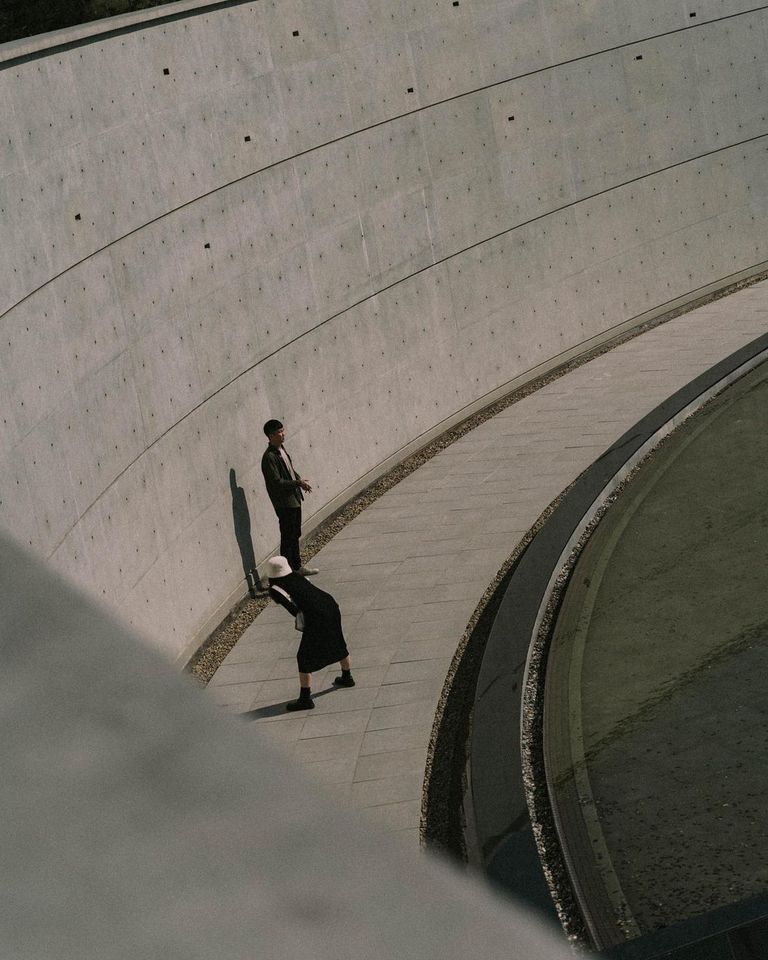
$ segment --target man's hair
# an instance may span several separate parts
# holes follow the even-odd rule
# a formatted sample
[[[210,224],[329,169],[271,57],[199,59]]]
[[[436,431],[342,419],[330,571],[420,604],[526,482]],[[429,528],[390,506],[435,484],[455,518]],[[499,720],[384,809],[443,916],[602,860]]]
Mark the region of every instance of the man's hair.
[[[283,424],[279,420],[275,419],[270,419],[264,424],[263,429],[266,436],[268,437],[276,432],[282,428]]]

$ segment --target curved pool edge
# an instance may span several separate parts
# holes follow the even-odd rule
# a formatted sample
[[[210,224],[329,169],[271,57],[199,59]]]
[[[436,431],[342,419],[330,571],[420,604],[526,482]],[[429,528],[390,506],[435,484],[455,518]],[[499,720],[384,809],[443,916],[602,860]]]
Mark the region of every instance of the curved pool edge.
[[[613,906],[600,901],[593,884],[567,848],[561,850],[551,831],[557,820],[549,810],[550,827],[540,821],[541,805],[549,802],[541,793],[543,754],[532,762],[537,774],[532,778],[521,742],[527,737],[536,738],[536,725],[541,723],[541,694],[547,645],[535,643],[568,575],[563,573],[576,546],[604,509],[606,501],[662,439],[714,396],[768,358],[768,334],[764,334],[722,359],[666,399],[622,435],[561,495],[547,523],[533,538],[518,563],[492,627],[480,669],[474,705],[469,753],[468,784],[464,800],[468,842],[473,846],[470,858],[489,871],[503,846],[518,845],[523,832],[530,829],[529,803],[533,803],[533,829],[540,851],[543,845],[548,884],[567,932],[576,939],[587,939],[602,950],[625,940],[615,924]],[[507,877],[496,875],[493,879],[512,889]],[[538,691],[528,703],[526,690]]]

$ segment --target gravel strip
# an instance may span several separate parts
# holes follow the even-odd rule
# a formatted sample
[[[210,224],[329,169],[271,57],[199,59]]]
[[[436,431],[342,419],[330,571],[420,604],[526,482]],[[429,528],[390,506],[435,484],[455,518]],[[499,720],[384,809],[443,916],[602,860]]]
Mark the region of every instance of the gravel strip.
[[[585,949],[591,947],[581,908],[575,896],[558,837],[546,779],[544,760],[543,727],[547,659],[560,609],[575,566],[584,548],[608,510],[632,484],[638,474],[675,436],[682,425],[704,413],[722,394],[718,393],[704,403],[670,433],[663,437],[650,452],[637,463],[621,484],[606,497],[561,568],[550,596],[538,632],[530,648],[526,688],[523,692],[522,727],[521,733],[523,777],[533,829],[544,871],[556,908],[566,934],[575,946]]]

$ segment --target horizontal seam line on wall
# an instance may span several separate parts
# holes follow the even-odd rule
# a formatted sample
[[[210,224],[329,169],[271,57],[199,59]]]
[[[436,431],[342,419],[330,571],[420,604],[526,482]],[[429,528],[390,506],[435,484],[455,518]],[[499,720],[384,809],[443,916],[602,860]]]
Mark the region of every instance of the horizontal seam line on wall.
[[[0,321],[7,314],[48,285],[97,255],[148,227],[190,206],[246,180],[311,154],[386,125],[427,111],[451,102],[475,95],[498,86],[563,67],[642,43],[717,23],[768,9],[768,4],[737,14],[732,14],[722,18],[676,29],[665,33],[655,35],[599,51],[530,71],[471,90],[415,109],[411,111],[386,119],[335,138],[273,162],[218,186],[159,215],[109,242],[61,271],[27,294],[0,314]],[[657,173],[689,161],[680,161],[653,173]],[[765,133],[741,142],[746,143],[765,135]],[[548,212],[553,213],[566,208],[569,204]],[[606,191],[601,191],[584,199],[590,199]],[[728,147],[714,149],[713,153]],[[625,185],[620,184],[610,190]],[[0,63],[0,72],[4,66]],[[709,152],[700,156],[708,156]],[[240,0],[241,3],[249,0]]]

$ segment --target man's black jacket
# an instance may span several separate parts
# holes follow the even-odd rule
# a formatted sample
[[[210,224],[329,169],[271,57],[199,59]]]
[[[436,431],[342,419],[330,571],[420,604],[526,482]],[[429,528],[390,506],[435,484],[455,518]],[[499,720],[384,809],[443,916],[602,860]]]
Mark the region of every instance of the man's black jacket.
[[[300,507],[303,500],[303,496],[300,485],[301,477],[295,469],[284,447],[283,451],[287,456],[295,475],[296,479],[292,478],[278,448],[270,444],[262,456],[261,467],[265,480],[267,492],[275,509],[287,507]]]

